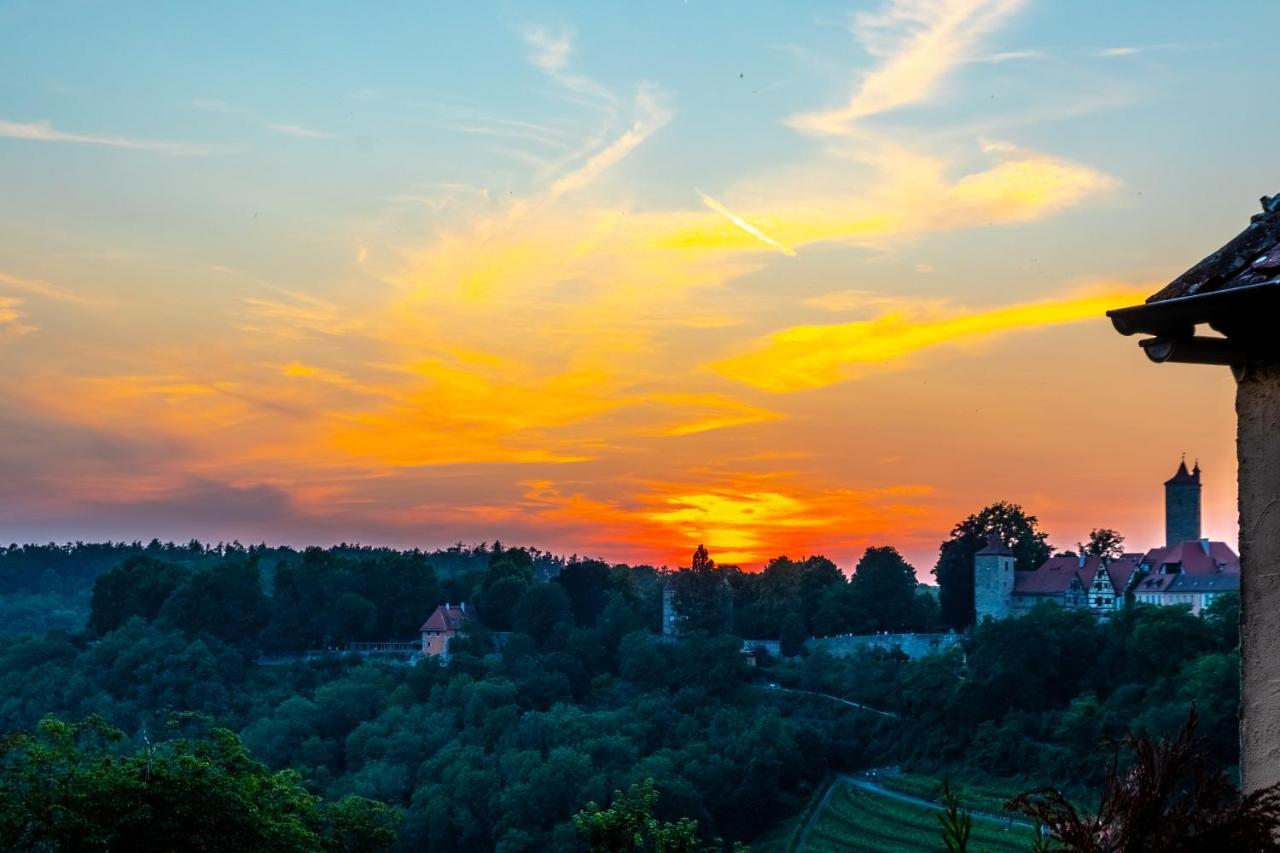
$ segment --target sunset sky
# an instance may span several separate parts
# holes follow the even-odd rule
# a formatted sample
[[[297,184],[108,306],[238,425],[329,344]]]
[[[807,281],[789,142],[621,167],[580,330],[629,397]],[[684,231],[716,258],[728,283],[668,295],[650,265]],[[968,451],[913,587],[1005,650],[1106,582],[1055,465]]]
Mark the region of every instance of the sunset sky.
[[[76,3],[0,1],[0,538],[5,542],[158,538],[434,546],[495,540],[632,562],[680,564],[700,541],[720,560],[756,566],[776,554],[825,553],[847,569],[868,544],[895,544],[926,574],[953,522],[999,498],[1036,512],[1057,547],[1070,547],[1096,525],[1118,528],[1136,548],[1162,544],[1162,487],[1184,451],[1205,467],[1205,533],[1236,542],[1233,384],[1225,368],[1152,366],[1102,315],[1143,298],[1245,227],[1260,195],[1280,191],[1267,81],[1277,80],[1280,3],[1086,3],[1075,0],[888,0],[834,4],[666,2],[536,5],[468,3]]]

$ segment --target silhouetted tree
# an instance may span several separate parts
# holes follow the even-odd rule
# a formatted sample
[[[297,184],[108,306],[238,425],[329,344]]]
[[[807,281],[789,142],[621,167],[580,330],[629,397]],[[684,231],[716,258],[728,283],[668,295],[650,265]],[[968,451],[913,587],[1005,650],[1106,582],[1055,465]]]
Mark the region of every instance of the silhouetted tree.
[[[1118,558],[1124,555],[1124,537],[1113,529],[1101,528],[1092,530],[1089,535],[1089,541],[1078,545],[1080,551],[1088,556],[1097,557]]]
[[[804,623],[800,614],[793,612],[785,616],[782,623],[779,646],[781,654],[785,657],[794,657],[802,652],[806,638]]]
[[[856,607],[867,615],[868,621],[860,630],[879,631],[901,631],[911,626],[915,591],[917,584],[914,568],[891,546],[869,547],[858,563],[850,583]]]
[[[1012,799],[1005,808],[1020,811],[1046,827],[1065,848],[1082,853],[1159,853],[1166,850],[1190,853],[1220,853],[1227,850],[1280,851],[1280,783],[1243,796],[1228,780],[1220,766],[1214,762],[1204,742],[1196,736],[1197,717],[1194,707],[1176,737],[1156,740],[1131,735],[1124,741],[1131,760],[1122,767],[1118,752],[1109,769],[1096,815],[1083,814],[1055,788],[1040,788]]]
[[[148,621],[155,619],[165,602],[186,578],[187,572],[175,564],[140,555],[131,557],[118,567],[99,576],[94,583],[90,609],[89,628],[97,636],[101,636],[119,627],[136,615]]]

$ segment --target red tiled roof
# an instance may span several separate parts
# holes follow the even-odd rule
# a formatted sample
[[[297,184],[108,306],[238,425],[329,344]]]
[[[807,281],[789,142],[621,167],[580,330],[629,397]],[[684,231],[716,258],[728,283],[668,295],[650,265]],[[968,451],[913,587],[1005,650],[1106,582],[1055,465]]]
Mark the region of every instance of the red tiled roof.
[[[1092,585],[1100,564],[1099,557],[1087,557],[1082,568],[1078,557],[1062,556],[1052,557],[1033,572],[1020,572],[1015,574],[1014,585],[1014,594],[1033,595],[1050,595],[1064,593],[1070,588],[1073,580],[1078,580],[1085,591]],[[1127,554],[1122,557],[1111,560],[1107,567],[1107,572],[1117,595],[1122,593],[1139,564],[1139,554]]]
[[[1172,564],[1180,566],[1180,571],[1192,574],[1215,574],[1220,571],[1228,573],[1240,573],[1240,563],[1238,555],[1224,542],[1214,541],[1209,543],[1208,554],[1200,541],[1188,541],[1169,547],[1153,549],[1143,558],[1143,562],[1149,565],[1152,572],[1158,572],[1161,565]]]
[[[1077,558],[1071,557],[1052,557],[1034,571],[1014,573],[1014,594],[1034,595],[1039,594],[1055,594],[1065,592],[1074,580],[1079,580],[1079,568]],[[1082,585],[1087,586],[1087,582],[1081,580]],[[1093,580],[1090,573],[1089,581]]]
[[[431,631],[439,632],[460,630],[467,620],[473,617],[473,612],[466,611],[465,604],[458,606],[448,604],[437,607],[420,628],[420,632]]]

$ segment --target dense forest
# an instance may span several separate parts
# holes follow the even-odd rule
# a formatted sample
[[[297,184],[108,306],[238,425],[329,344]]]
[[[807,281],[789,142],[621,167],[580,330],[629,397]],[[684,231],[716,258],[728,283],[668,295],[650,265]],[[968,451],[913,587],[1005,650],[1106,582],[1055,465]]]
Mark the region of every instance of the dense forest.
[[[270,784],[300,817],[287,823],[304,840],[278,849],[576,850],[598,815],[586,806],[611,802],[614,790],[647,791],[658,818],[711,839],[751,842],[800,809],[828,773],[895,764],[946,774],[1059,784],[1084,796],[1105,770],[1106,741],[1130,731],[1172,732],[1195,702],[1217,755],[1234,764],[1237,662],[1235,600],[1222,598],[1202,620],[1181,609],[1132,607],[1105,624],[1086,613],[1043,608],[1022,619],[986,623],[946,652],[913,661],[885,651],[836,660],[804,646],[811,634],[934,628],[943,620],[935,597],[893,548],[869,548],[848,577],[826,558],[776,559],[758,574],[716,565],[703,548],[677,573],[495,546],[420,553],[348,546],[306,549],[133,543],[112,545],[14,546],[0,553],[0,731],[9,733],[0,752],[0,842],[12,847],[57,843],[12,792],[58,754],[61,767],[112,768],[93,777],[96,792],[131,766],[205,766],[219,782],[209,800],[231,810],[245,791]],[[455,642],[448,665],[367,660],[339,653],[346,642],[411,639],[436,604],[466,600],[484,617]],[[660,640],[661,599],[669,582],[686,617],[678,643]],[[746,664],[742,638],[781,638],[788,657]],[[846,697],[897,716],[862,713],[830,697]]]

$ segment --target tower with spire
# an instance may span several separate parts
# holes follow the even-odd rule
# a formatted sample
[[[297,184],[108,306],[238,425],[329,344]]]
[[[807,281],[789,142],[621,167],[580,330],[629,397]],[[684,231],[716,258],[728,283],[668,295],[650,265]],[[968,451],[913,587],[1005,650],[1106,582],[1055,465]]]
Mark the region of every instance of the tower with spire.
[[[1174,476],[1165,482],[1166,548],[1190,541],[1201,540],[1201,470],[1197,461],[1190,472],[1187,468],[1184,456]]]

